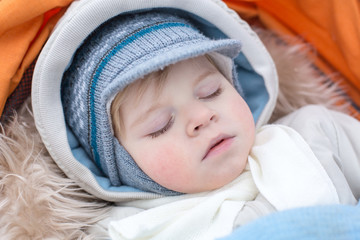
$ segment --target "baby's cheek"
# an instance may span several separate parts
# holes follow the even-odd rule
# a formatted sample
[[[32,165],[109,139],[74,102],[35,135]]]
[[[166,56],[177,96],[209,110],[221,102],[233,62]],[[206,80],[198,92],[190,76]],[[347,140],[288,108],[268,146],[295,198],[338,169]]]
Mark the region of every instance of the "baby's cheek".
[[[246,104],[243,99],[239,96],[237,95],[235,95],[231,97],[228,106],[232,110],[239,113],[242,111],[244,111],[244,108]]]
[[[250,124],[253,120],[253,117],[251,112],[246,102],[240,97],[234,97],[231,102],[231,104],[228,104],[229,110],[234,118],[237,118],[248,123],[249,120]]]
[[[161,150],[154,152],[152,158],[153,158],[152,163],[151,172],[149,172],[149,176],[156,182],[165,187],[172,190],[178,191],[184,187],[182,186],[188,184],[187,171],[186,163],[183,161],[184,157],[182,156],[181,151],[176,150],[172,147],[163,147]]]

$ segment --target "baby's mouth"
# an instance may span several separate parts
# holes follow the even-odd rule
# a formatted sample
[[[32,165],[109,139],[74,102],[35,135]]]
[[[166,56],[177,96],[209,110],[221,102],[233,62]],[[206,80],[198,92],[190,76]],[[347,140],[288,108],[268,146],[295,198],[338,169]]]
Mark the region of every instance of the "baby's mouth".
[[[222,134],[217,137],[211,140],[209,145],[203,158],[203,160],[208,157],[212,156],[224,151],[225,150],[230,146],[233,140],[233,137],[226,135]]]

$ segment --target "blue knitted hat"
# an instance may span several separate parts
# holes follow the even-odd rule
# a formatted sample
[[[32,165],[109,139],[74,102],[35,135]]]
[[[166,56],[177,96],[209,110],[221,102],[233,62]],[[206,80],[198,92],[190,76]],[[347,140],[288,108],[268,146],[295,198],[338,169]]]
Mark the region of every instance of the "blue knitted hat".
[[[164,13],[149,12],[147,13],[120,15],[106,22],[91,33],[78,49],[74,56],[71,64],[63,76],[61,91],[63,107],[66,121],[84,149],[108,178],[113,186],[126,185],[145,191],[168,195],[174,195],[178,193],[163,187],[152,180],[140,169],[130,155],[120,144],[114,136],[111,122],[110,107],[112,101],[116,94],[129,84],[147,74],[179,61],[208,53],[215,52],[232,59],[240,53],[240,44],[238,40],[225,39],[221,40],[212,40],[202,34],[188,21],[180,17]]]

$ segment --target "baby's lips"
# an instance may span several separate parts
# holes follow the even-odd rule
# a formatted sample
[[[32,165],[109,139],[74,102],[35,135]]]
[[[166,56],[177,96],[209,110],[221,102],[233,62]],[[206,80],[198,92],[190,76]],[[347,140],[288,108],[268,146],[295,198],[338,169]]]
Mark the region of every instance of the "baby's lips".
[[[227,139],[231,138],[233,137],[226,134],[219,134],[219,135],[213,138],[210,142],[208,146],[204,155],[203,160],[205,159],[214,147],[218,145],[222,142]]]

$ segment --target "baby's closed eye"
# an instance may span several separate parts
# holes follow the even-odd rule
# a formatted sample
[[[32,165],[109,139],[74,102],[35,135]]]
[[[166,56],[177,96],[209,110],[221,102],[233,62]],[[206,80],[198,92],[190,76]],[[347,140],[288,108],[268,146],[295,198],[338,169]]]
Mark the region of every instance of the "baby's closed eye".
[[[154,131],[147,135],[150,136],[151,138],[155,138],[166,132],[172,125],[174,123],[174,119],[175,119],[174,115],[171,115],[168,121],[164,124],[160,124],[160,129]]]
[[[222,93],[223,89],[223,88],[220,87],[214,91],[211,93],[210,93],[206,96],[199,98],[202,99],[206,100],[214,98],[218,96]]]

